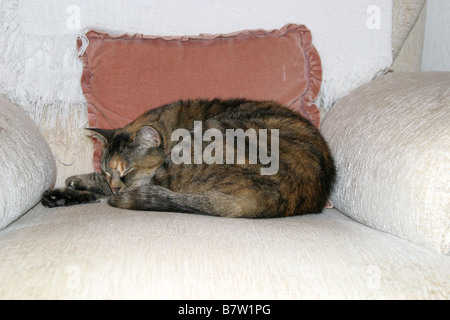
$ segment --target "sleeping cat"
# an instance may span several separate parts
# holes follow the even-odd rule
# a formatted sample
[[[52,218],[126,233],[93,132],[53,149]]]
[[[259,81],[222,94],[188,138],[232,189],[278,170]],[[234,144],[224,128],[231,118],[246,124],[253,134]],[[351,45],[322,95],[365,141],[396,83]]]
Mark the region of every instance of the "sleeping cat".
[[[131,210],[148,210],[206,214],[223,217],[262,218],[281,217],[322,212],[333,186],[336,173],[334,163],[327,144],[316,127],[300,115],[274,102],[249,101],[244,99],[224,100],[199,100],[175,102],[147,112],[123,128],[111,130],[89,129],[104,145],[100,172],[74,176],[67,179],[65,188],[48,190],[43,195],[41,203],[48,207],[67,206],[95,202],[106,199],[110,205]]]

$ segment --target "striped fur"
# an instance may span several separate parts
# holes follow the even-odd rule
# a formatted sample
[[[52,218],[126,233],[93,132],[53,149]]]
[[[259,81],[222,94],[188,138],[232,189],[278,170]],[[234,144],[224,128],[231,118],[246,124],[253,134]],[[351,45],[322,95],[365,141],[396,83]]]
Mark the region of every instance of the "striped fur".
[[[108,197],[110,205],[133,210],[155,210],[207,214],[226,217],[259,218],[280,217],[322,212],[334,184],[336,173],[334,163],[327,144],[316,127],[300,115],[273,102],[258,102],[241,99],[229,100],[216,99],[179,101],[145,113],[127,126],[114,130],[94,130],[105,144],[102,165],[103,172],[69,178],[66,187],[84,192],[92,190],[98,197]],[[262,163],[250,164],[247,148],[245,164],[173,164],[171,151],[180,142],[171,140],[175,129],[186,129],[194,136],[194,121],[201,121],[203,133],[210,129],[218,129],[225,138],[227,129],[253,129],[279,130],[279,169],[275,175],[261,175]],[[43,204],[58,203],[64,190],[48,191],[43,198]],[[202,142],[203,152],[210,142]],[[269,154],[278,150],[271,150],[269,142]],[[49,199],[57,194],[57,199]]]

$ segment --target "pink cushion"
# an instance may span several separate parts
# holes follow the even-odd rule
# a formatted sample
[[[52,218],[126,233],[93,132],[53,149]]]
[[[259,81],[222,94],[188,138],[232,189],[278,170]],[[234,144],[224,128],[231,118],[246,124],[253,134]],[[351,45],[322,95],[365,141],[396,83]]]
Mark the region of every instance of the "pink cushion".
[[[244,98],[256,100],[272,100],[287,106],[308,118],[318,127],[320,122],[320,113],[313,101],[319,93],[322,77],[321,59],[312,44],[311,32],[304,26],[290,24],[278,30],[267,31],[261,30],[244,31],[228,34],[175,37],[146,36],[137,34],[116,36],[93,31],[88,32],[89,45],[81,58],[83,62],[82,88],[88,104],[89,124],[91,128],[116,128],[124,126],[146,111],[180,99],[211,98]],[[97,144],[94,159],[97,169],[99,168],[100,150]]]

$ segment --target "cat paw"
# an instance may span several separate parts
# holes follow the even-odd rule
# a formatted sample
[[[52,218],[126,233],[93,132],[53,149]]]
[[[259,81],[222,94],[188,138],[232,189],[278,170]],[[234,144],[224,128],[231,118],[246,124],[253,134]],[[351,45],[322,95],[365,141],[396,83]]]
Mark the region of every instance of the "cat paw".
[[[88,187],[83,179],[78,176],[73,176],[66,179],[65,182],[66,187],[69,187],[76,190],[80,190],[85,191],[83,190],[88,190]]]
[[[66,206],[66,193],[64,189],[51,189],[44,192],[41,199],[41,203],[46,207],[52,208],[55,207]]]
[[[114,207],[116,207],[126,209],[130,209],[132,204],[130,194],[126,192],[122,192],[124,193],[113,194],[109,197],[108,204]]]
[[[42,205],[46,207],[50,208],[75,205],[89,203],[98,202],[98,199],[95,194],[88,192],[76,190],[69,188],[64,188],[62,189],[51,189],[43,193],[41,200]]]

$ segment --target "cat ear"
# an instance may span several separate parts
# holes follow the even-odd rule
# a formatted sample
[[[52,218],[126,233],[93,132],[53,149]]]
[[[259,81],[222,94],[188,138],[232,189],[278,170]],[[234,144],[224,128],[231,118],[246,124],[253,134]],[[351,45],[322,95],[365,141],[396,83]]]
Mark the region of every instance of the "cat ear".
[[[148,148],[152,148],[160,146],[161,142],[161,138],[158,132],[153,127],[149,126],[141,126],[136,132],[134,138],[134,142],[137,144],[141,147]]]
[[[98,139],[101,143],[105,144],[110,140],[111,140],[116,130],[103,129],[91,128],[86,128],[86,130],[89,130],[92,134],[93,132],[93,136]]]

